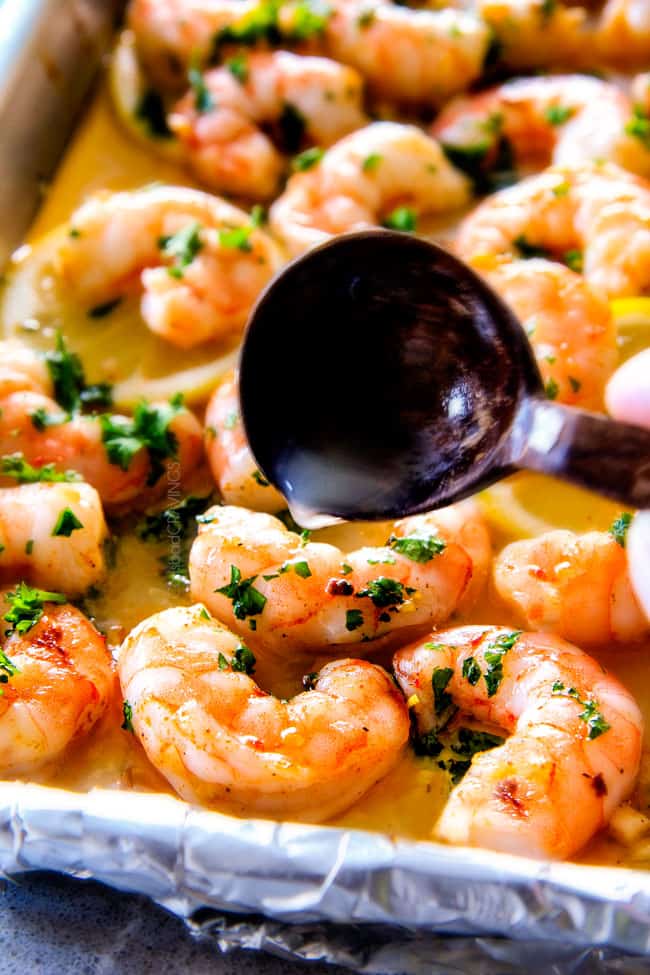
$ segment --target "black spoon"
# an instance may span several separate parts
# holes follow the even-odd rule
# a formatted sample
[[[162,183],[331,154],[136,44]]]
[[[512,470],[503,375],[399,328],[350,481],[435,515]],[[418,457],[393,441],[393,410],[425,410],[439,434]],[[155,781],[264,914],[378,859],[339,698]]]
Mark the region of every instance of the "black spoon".
[[[650,507],[650,431],[549,401],[523,327],[494,292],[465,264],[437,246],[406,234],[377,230],[343,236],[314,249],[282,271],[261,296],[251,316],[241,356],[240,395],[245,431],[262,474],[284,494],[298,520],[305,525],[311,513],[350,519],[388,519],[417,513],[452,503],[521,468],[549,473],[592,489],[630,507]]]

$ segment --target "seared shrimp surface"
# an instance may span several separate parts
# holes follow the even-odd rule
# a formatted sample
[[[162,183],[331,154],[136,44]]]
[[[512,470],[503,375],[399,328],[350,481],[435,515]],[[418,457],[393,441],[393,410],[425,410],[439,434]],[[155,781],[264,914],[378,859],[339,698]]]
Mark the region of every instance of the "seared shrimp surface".
[[[488,532],[474,503],[468,502],[433,513],[407,518],[395,524],[393,535],[384,547],[366,547],[346,554],[333,545],[303,540],[272,516],[233,507],[212,507],[200,518],[199,534],[192,546],[189,563],[192,597],[204,603],[211,613],[265,654],[275,654],[285,658],[354,645],[356,649],[373,650],[372,642],[391,635],[408,634],[446,620],[457,607],[471,602],[484,583],[491,554]]]
[[[556,66],[573,68],[589,64],[594,45],[593,33],[588,27],[586,5],[542,0],[476,0],[474,9],[490,29],[495,40],[500,63],[515,71]]]
[[[355,70],[326,58],[296,55],[287,51],[239,54],[235,61],[204,73],[201,97],[192,89],[174,106],[169,117],[169,125],[184,148],[186,160],[197,177],[207,186],[215,191],[264,200],[277,192],[287,165],[286,152],[296,152],[305,145],[327,146],[366,123],[367,118],[362,109],[362,80]],[[263,129],[272,125],[281,130],[288,113],[299,119],[300,133],[295,143],[277,147]],[[306,165],[309,157],[305,157],[296,165]]]
[[[556,530],[532,539],[513,542],[504,549],[495,560],[493,568],[493,581],[498,594],[527,628],[551,632],[581,646],[604,646],[616,642],[628,642],[642,639],[650,635],[650,626],[637,601],[630,581],[626,551],[611,533],[595,531],[579,535],[569,531]]]
[[[499,149],[505,145],[520,165],[542,168],[550,164],[573,165],[605,159],[646,178],[650,176],[650,145],[629,130],[633,117],[633,102],[618,85],[583,75],[560,75],[515,79],[476,95],[459,97],[444,107],[430,131],[455,158],[469,157],[475,166],[479,155],[481,168],[488,172],[498,161]]]
[[[255,299],[282,262],[275,244],[247,213],[221,199],[191,188],[155,186],[135,191],[102,194],[88,200],[71,216],[71,231],[58,250],[56,270],[71,293],[91,306],[113,300],[137,289],[142,290],[141,312],[144,322],[157,336],[183,349],[237,334],[243,327]]]
[[[344,659],[327,664],[318,675],[310,675],[309,690],[285,702],[263,692],[238,663],[242,650],[240,640],[198,606],[168,609],[145,620],[131,632],[120,651],[119,671],[123,692],[132,709],[134,728],[150,759],[184,798],[206,806],[227,805],[239,812],[301,818],[313,822],[321,821],[350,806],[399,761],[410,730],[405,702],[385,671],[365,661]]]
[[[579,255],[586,281],[608,298],[642,294],[650,289],[650,184],[612,164],[594,164],[579,166],[555,166],[491,196],[461,223],[456,244],[458,253],[467,260],[489,254],[519,257],[541,252],[550,258],[565,260],[569,254]]]
[[[232,372],[222,382],[209,401],[205,418],[205,448],[209,465],[223,501],[228,505],[233,505],[258,511],[273,513],[287,507],[282,495],[264,479],[258,469],[246,438],[240,413],[237,378]]]
[[[513,310],[525,329],[531,342],[548,396],[558,401],[593,410],[602,410],[606,383],[616,368],[618,357],[615,325],[609,304],[577,273],[561,264],[540,258],[515,261],[488,256],[471,262]]]
[[[86,733],[103,713],[109,701],[113,684],[112,664],[104,639],[85,616],[73,606],[45,601],[40,619],[23,634],[14,632],[4,641],[2,671],[7,680],[2,685],[0,700],[0,770],[5,778],[26,773],[60,756],[71,743]],[[65,603],[65,598],[56,593],[44,592],[40,597],[56,597],[59,603]]]
[[[382,223],[395,226],[395,216],[401,213],[413,230],[419,216],[453,211],[470,201],[469,181],[448,163],[439,145],[414,126],[388,122],[376,122],[344,138],[327,151],[316,165],[305,172],[295,173],[290,179],[284,192],[270,208],[270,227],[291,253],[297,255],[337,234],[364,229]]]
[[[400,650],[393,659],[397,681],[411,702],[420,733],[433,730],[438,722],[432,684],[433,675],[442,667],[448,680],[445,689],[460,710],[478,720],[502,728],[511,735],[502,746],[475,755],[463,781],[453,789],[434,831],[438,840],[541,858],[565,859],[578,852],[609,819],[615,808],[631,793],[640,763],[643,727],[642,715],[631,694],[602,666],[578,648],[550,634],[513,632],[501,627],[471,626],[433,632],[432,640]]]

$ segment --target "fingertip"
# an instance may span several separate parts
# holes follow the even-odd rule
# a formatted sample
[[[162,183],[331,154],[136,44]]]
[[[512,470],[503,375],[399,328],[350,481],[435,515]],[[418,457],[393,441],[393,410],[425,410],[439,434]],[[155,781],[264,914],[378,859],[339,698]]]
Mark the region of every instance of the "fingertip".
[[[608,411],[615,419],[650,428],[650,349],[646,349],[633,357],[619,367],[608,382],[605,393],[605,400]]]

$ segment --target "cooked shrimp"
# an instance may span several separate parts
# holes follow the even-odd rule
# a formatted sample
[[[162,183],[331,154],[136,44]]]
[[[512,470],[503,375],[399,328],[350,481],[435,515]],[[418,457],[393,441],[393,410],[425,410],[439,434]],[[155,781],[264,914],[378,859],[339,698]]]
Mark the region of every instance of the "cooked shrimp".
[[[112,664],[105,640],[82,613],[72,606],[38,602],[43,612],[32,627],[22,634],[14,632],[3,644],[1,668],[5,677],[0,698],[0,770],[5,778],[25,773],[59,757],[70,744],[89,730],[105,710],[113,688]],[[40,599],[55,597],[60,601],[58,594],[31,590]]]
[[[475,10],[491,30],[495,39],[499,62],[513,70],[522,70],[561,65],[574,68],[579,65],[586,65],[592,60],[593,42],[593,32],[589,26],[585,6],[547,0],[476,0]]]
[[[206,72],[200,96],[192,89],[173,107],[168,123],[184,148],[187,161],[198,178],[213,190],[253,198],[267,198],[276,193],[287,163],[282,151],[295,152],[303,145],[328,146],[348,133],[366,124],[367,118],[362,110],[362,83],[357,71],[329,59],[296,55],[286,51],[241,54],[227,65]],[[274,125],[283,144],[278,150],[263,128]],[[292,118],[294,131],[288,131]]]
[[[157,84],[167,88],[181,88],[186,82],[188,69],[192,63],[205,64],[212,52],[215,39],[221,30],[243,20],[260,7],[259,0],[131,0],[128,11],[128,22],[136,37],[139,56],[151,77]]]
[[[344,1],[337,3],[325,29],[325,49],[335,58],[355,67],[367,80],[370,88],[377,94],[399,102],[441,104],[452,95],[464,90],[480,76],[490,40],[490,31],[484,22],[472,12],[449,8],[440,10],[411,9],[407,7],[375,0]]]
[[[202,606],[167,609],[145,620],[129,634],[118,657],[122,690],[132,709],[134,728],[150,759],[183,798],[207,806],[229,806],[238,812],[294,817],[313,822],[324,820],[353,804],[398,762],[408,738],[409,724],[406,706],[385,670],[362,660],[338,660],[330,663],[309,680],[311,689],[285,702],[263,692],[248,674],[233,663],[243,651],[238,638],[206,613]]]
[[[475,259],[472,263],[513,310],[529,336],[548,396],[561,402],[602,411],[605,386],[616,367],[618,356],[615,325],[608,302],[601,298],[580,275],[558,263],[538,258],[514,261],[488,257]]]
[[[490,542],[478,508],[469,503],[397,522],[393,534],[384,547],[367,547],[345,554],[333,545],[303,540],[272,516],[232,507],[212,507],[200,518],[199,534],[192,547],[189,562],[192,596],[203,602],[216,617],[261,648],[260,652],[294,656],[353,644],[372,651],[371,641],[421,630],[448,618],[457,608],[471,600],[484,581],[490,557]]]
[[[518,541],[507,546],[494,561],[493,576],[496,592],[514,612],[526,627],[550,632],[583,646],[605,645],[614,642],[629,642],[647,637],[650,632],[650,624],[641,610],[631,586],[625,549],[609,532],[594,531],[579,535],[569,531],[559,530],[546,533],[536,538]]]
[[[270,212],[271,229],[284,241],[291,254],[298,254],[336,234],[368,228],[383,221],[395,226],[395,214],[406,215],[412,229],[418,216],[451,211],[467,203],[470,197],[469,181],[447,162],[439,145],[416,127],[388,122],[377,122],[346,137],[326,152],[320,161],[308,171],[296,173],[290,178],[285,191],[273,205]]]
[[[650,56],[650,7],[646,0],[607,0],[599,22],[597,38],[600,52],[608,61],[619,64],[628,70],[632,64],[646,65]]]
[[[50,464],[58,472],[74,471],[98,491],[105,505],[114,506],[127,502],[143,508],[165,489],[166,480],[172,470],[174,481],[183,481],[199,465],[202,455],[202,434],[200,425],[192,413],[183,408],[175,408],[167,404],[141,404],[138,408],[143,419],[141,432],[135,431],[143,446],[120,450],[120,432],[129,437],[134,433],[134,423],[127,417],[111,415],[109,427],[103,417],[78,415],[68,418],[48,395],[26,391],[14,393],[0,400],[0,457],[5,461],[15,456],[18,447],[23,459],[38,469]],[[153,421],[162,437],[162,444],[147,437],[147,420]],[[2,471],[11,478],[13,466],[3,464]]]
[[[135,289],[142,289],[141,312],[145,325],[166,341],[185,349],[241,331],[256,297],[280,265],[279,251],[266,233],[253,225],[247,213],[214,196],[182,187],[154,186],[142,190],[98,195],[82,205],[71,217],[71,232],[61,245],[57,257],[57,270],[63,282],[78,299],[93,305],[114,300]]]
[[[432,128],[432,132],[452,158],[487,172],[497,164],[504,149],[515,156],[517,163],[541,168],[551,163],[572,165],[597,160],[608,160],[645,177],[650,176],[650,143],[629,131],[633,120],[633,105],[626,93],[615,84],[587,76],[575,75],[561,75],[538,78],[520,78],[476,95],[456,99],[444,108]]]
[[[406,696],[415,701],[413,709],[420,732],[434,730],[439,722],[432,684],[434,674],[444,668],[448,680],[445,689],[461,712],[504,729],[510,736],[502,746],[477,754],[461,783],[453,789],[434,831],[437,838],[450,842],[543,858],[566,859],[580,850],[608,821],[613,811],[631,793],[640,763],[643,727],[641,712],[630,693],[596,661],[575,646],[549,634],[521,634],[498,627],[471,626],[434,632],[433,641],[400,650],[394,658],[395,675]]]
[[[282,495],[265,480],[258,469],[246,439],[239,411],[239,400],[236,376],[232,373],[225,378],[208,403],[205,420],[206,428],[205,445],[208,462],[222,498],[226,504],[249,508],[256,511],[273,512],[286,508],[286,502]]]
[[[52,384],[45,360],[35,354],[32,348],[17,340],[0,340],[0,399],[14,392],[29,390],[51,394],[52,390]]]
[[[563,260],[569,255],[577,255],[582,263],[584,274],[589,283],[607,297],[638,295],[650,289],[650,184],[612,164],[585,164],[581,166],[552,167],[488,198],[461,223],[456,248],[465,260],[488,254],[518,256],[543,253],[548,257]]]
[[[107,536],[107,529],[99,496],[93,488],[83,483],[36,483],[0,489],[0,579],[8,582],[19,577],[41,587],[61,591],[70,596],[79,596],[101,578],[105,569],[102,545]]]

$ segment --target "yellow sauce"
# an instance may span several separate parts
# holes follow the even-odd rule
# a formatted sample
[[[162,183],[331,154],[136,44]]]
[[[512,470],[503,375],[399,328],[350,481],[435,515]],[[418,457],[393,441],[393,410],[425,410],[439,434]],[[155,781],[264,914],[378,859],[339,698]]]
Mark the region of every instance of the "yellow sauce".
[[[32,243],[68,220],[73,209],[91,193],[101,189],[131,189],[158,180],[192,185],[183,171],[151,154],[126,134],[113,115],[105,87],[100,88],[63,161],[28,238]],[[334,820],[336,824],[384,832],[393,836],[427,840],[450,789],[449,779],[433,759],[418,758],[409,750],[399,765],[351,809]],[[170,786],[150,764],[134,736],[121,728],[121,696],[116,682],[115,702],[110,711],[84,740],[75,746],[56,767],[43,770],[37,780],[82,792],[94,787],[172,792]],[[165,546],[140,540],[132,533],[125,533],[119,540],[116,566],[91,608],[114,649],[131,627],[154,612],[182,602],[186,598],[169,588],[160,573],[160,559]],[[650,725],[649,646],[598,654],[602,663],[631,687]],[[384,543],[387,535],[386,525],[344,526],[318,532],[314,537],[348,547],[358,544]],[[595,839],[581,857],[581,862],[646,865],[604,833]],[[512,624],[503,611],[491,605],[489,593],[464,621]],[[569,528],[572,517],[558,507],[560,496],[552,490],[547,495],[545,517]],[[638,807],[649,808],[650,787],[642,778],[636,797]],[[597,522],[587,527],[607,528],[609,509],[600,507]],[[585,519],[584,493],[575,500],[577,519]],[[507,531],[497,525],[496,544],[509,540]],[[298,687],[271,687],[259,681],[270,690],[296,691]]]

